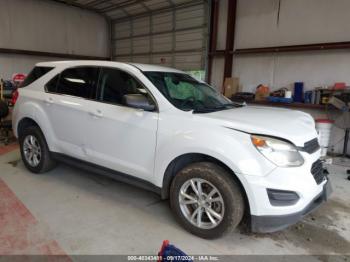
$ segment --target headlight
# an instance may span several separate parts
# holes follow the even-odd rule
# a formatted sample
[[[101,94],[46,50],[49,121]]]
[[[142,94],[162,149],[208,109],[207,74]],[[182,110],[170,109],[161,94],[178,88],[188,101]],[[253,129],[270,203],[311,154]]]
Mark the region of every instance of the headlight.
[[[258,150],[261,153],[269,160],[275,164],[280,167],[294,167],[301,166],[304,162],[303,158],[297,149],[294,145],[288,142],[281,140],[273,138],[261,136],[252,135],[251,138],[253,144]]]

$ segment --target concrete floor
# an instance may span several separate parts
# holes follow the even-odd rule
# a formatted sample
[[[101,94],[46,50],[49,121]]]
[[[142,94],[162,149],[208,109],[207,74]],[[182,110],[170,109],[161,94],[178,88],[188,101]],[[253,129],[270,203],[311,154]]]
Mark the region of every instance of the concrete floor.
[[[168,239],[189,254],[231,255],[236,254],[254,255],[261,254],[311,254],[315,255],[350,254],[350,181],[346,180],[345,166],[329,166],[334,192],[330,201],[300,223],[284,231],[272,234],[253,234],[245,233],[241,230],[216,240],[203,240],[188,233],[176,223],[166,201],[160,201],[157,195],[104,177],[82,171],[62,164],[48,174],[35,175],[27,171],[20,160],[19,151],[16,149],[0,155],[0,192],[17,199],[12,206],[7,203],[6,198],[0,199],[0,228],[2,218],[7,216],[8,222],[0,232],[0,254],[39,254],[43,252],[54,254],[141,254],[156,255],[163,239]],[[25,244],[19,245],[15,234],[24,234]],[[24,227],[16,231],[18,224],[23,224],[26,217],[29,218]],[[17,212],[13,220],[10,212]],[[12,236],[12,242],[7,240]]]

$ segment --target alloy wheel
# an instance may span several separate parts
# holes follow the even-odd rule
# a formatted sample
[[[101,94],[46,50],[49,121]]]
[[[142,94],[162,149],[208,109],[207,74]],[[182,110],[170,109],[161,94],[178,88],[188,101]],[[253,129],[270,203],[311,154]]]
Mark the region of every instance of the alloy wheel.
[[[183,184],[180,189],[179,196],[179,200],[180,206],[182,213],[189,223],[197,227],[203,229],[210,229],[214,228],[220,224],[223,219],[224,215],[225,209],[224,201],[220,192],[212,183],[203,179],[197,178],[192,178]]]
[[[25,158],[25,159],[30,166],[34,167],[38,166],[41,160],[42,154],[41,147],[36,137],[32,135],[29,135],[25,137],[23,144],[23,150]]]

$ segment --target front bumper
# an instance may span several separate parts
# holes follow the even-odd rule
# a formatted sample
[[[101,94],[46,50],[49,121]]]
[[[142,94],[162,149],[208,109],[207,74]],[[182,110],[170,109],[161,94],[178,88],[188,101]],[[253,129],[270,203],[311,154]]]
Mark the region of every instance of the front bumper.
[[[251,215],[251,226],[252,232],[267,233],[275,232],[286,228],[289,226],[294,224],[301,220],[302,218],[310,213],[316,209],[324,202],[328,200],[328,198],[332,192],[332,188],[329,180],[324,184],[322,192],[318,195],[302,210],[296,213],[285,215],[258,216]]]

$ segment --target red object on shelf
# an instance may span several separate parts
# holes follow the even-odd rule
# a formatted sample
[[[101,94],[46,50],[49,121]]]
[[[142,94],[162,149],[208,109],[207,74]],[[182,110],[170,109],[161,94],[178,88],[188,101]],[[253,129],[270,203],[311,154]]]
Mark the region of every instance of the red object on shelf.
[[[346,83],[342,82],[339,82],[335,83],[335,84],[333,88],[335,90],[344,90],[346,87]]]
[[[315,119],[316,123],[327,123],[332,124],[335,122],[333,120],[327,119],[316,119],[316,121]]]

